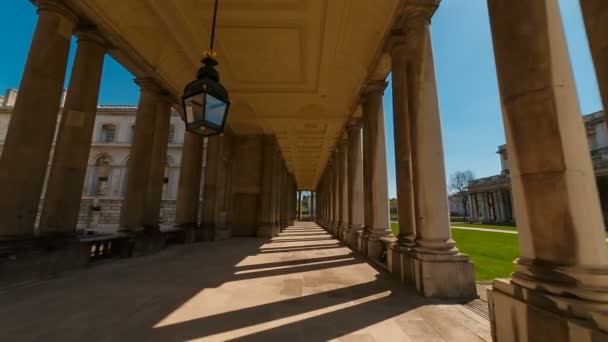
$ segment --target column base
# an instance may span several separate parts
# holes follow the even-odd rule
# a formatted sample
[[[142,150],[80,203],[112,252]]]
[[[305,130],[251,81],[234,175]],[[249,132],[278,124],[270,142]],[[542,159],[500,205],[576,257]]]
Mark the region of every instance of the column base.
[[[89,258],[91,253],[89,245],[85,243],[81,243],[75,235],[67,236],[47,236],[39,238],[21,239],[6,241],[0,241],[0,275],[0,287],[13,284],[34,280],[53,278],[60,273],[84,267],[89,263]]]
[[[412,256],[413,251],[410,247],[399,245],[398,243],[394,243],[389,246],[387,258],[388,267],[391,274],[402,282],[413,286],[417,283],[415,281],[414,264],[414,259]]]
[[[255,235],[259,238],[267,238],[269,239],[274,237],[277,236],[279,231],[278,226],[271,224],[262,224],[257,230]]]
[[[200,232],[201,240],[207,242],[211,242],[215,241],[215,228],[213,225],[207,224],[201,224]]]
[[[560,302],[555,300],[554,296],[524,288],[513,283],[508,279],[498,279],[493,282],[493,289],[488,290],[488,299],[493,339],[497,342],[526,341],[582,342],[608,341],[608,332],[603,324],[608,316],[606,312],[595,315],[595,321],[573,317],[570,311],[559,310]],[[563,298],[565,302],[573,299]]]
[[[361,225],[350,225],[346,231],[345,235],[344,240],[347,245],[353,249],[359,250],[358,249],[358,237],[361,232],[362,232],[364,227]]]
[[[198,228],[198,226],[194,223],[190,223],[186,224],[175,225],[174,227],[181,230],[181,234],[179,234],[179,238],[178,242],[189,243],[194,243],[202,240],[202,230]]]
[[[127,257],[147,255],[158,252],[163,249],[164,249],[167,244],[166,236],[160,230],[158,226],[147,226],[142,230],[133,233],[132,237],[123,239],[120,240],[120,256],[124,258]]]
[[[347,232],[348,232],[348,224],[346,223],[340,223],[338,227],[337,238],[339,240],[343,242],[345,241]]]
[[[357,235],[357,250],[364,256],[368,256],[368,246],[369,232],[364,231],[360,231]]]
[[[476,288],[474,266],[467,255],[461,253],[449,255],[421,253],[415,250],[405,255],[412,259],[413,273],[417,291],[422,295],[426,297],[458,299],[471,299],[477,297]],[[402,259],[407,263],[407,258]]]

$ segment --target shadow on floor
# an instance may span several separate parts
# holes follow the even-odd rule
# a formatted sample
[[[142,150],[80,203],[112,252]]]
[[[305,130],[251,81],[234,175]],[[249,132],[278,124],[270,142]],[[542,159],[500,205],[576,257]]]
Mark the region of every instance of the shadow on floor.
[[[235,239],[213,243],[178,246],[155,255],[106,263],[90,269],[71,273],[61,278],[0,292],[0,340],[11,341],[48,340],[134,340],[177,341],[207,337],[219,339],[221,334],[234,335],[220,338],[244,341],[271,341],[294,340],[319,341],[337,338],[402,314],[426,304],[439,303],[419,297],[381,272],[377,274],[365,261],[325,233],[326,238],[289,240]],[[349,278],[350,267],[359,267],[369,274],[368,280],[360,283]],[[266,247],[278,241],[308,243],[282,247]],[[275,290],[271,287],[263,291],[257,287],[272,282],[283,286]],[[272,298],[256,298],[259,293],[273,293]],[[245,307],[230,309],[245,302],[257,303]],[[319,240],[333,242],[329,245],[311,243]],[[320,231],[316,226],[309,224],[310,231]],[[317,293],[305,293],[310,288],[314,288]],[[295,230],[286,229],[285,236]]]

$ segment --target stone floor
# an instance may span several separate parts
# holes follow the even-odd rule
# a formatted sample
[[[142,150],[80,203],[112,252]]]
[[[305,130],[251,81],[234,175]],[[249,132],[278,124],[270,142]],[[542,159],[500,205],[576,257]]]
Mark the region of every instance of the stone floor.
[[[358,341],[491,341],[489,323],[465,307],[454,303],[424,299],[392,279],[383,271],[378,271],[315,225],[310,223],[302,223],[287,229],[272,241],[257,239],[234,239],[212,243],[185,245],[170,248],[156,255],[108,262],[52,280],[0,290],[0,341],[29,341],[34,340],[57,341],[141,341],[145,340],[166,341],[202,340],[217,341],[231,340],[248,341],[321,341],[325,340]]]

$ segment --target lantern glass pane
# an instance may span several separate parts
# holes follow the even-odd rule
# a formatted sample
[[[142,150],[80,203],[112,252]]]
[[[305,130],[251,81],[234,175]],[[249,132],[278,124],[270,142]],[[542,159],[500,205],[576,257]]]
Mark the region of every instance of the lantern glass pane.
[[[195,122],[203,120],[203,113],[204,93],[202,93],[192,96],[186,100],[186,108],[187,114],[186,112],[187,124],[191,124]]]
[[[206,94],[206,107],[205,120],[221,128],[225,116],[227,104],[208,94]]]

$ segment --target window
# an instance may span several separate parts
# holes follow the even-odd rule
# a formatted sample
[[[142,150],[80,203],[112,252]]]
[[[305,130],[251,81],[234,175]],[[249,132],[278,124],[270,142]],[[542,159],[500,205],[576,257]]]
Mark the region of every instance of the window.
[[[168,143],[171,144],[175,143],[175,127],[174,125],[170,125],[168,135]]]
[[[104,125],[101,127],[100,138],[100,142],[103,143],[111,143],[115,141],[116,133],[116,127],[115,125],[107,124],[108,125]]]
[[[106,195],[108,192],[109,179],[110,169],[110,160],[108,156],[101,156],[96,160],[95,165],[95,176],[94,181],[96,182],[94,188],[94,195],[98,196],[101,195]]]
[[[129,141],[131,143],[133,142],[135,126],[134,124],[130,126],[130,130]]]

